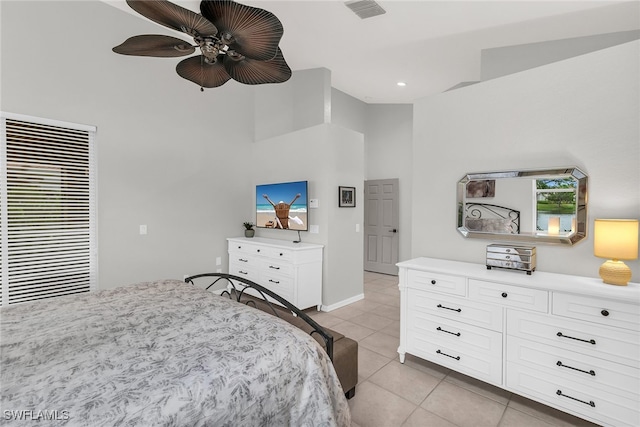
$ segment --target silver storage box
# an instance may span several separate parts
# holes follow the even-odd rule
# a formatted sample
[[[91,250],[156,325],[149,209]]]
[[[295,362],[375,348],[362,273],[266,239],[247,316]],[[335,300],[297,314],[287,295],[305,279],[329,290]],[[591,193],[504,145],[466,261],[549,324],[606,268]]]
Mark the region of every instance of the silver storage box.
[[[487,245],[486,254],[486,265],[488,270],[494,267],[525,271],[529,275],[536,269],[536,248],[523,246],[495,244]]]

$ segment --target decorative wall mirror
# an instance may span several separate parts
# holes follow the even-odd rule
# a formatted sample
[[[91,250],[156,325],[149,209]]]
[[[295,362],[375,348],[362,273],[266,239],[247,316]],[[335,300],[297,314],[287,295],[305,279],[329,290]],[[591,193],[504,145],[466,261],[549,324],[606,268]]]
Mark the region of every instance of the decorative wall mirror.
[[[485,173],[469,173],[458,182],[457,195],[457,229],[464,237],[535,243],[548,243],[572,245],[585,238],[587,234],[587,175],[575,167],[551,169],[495,172]]]

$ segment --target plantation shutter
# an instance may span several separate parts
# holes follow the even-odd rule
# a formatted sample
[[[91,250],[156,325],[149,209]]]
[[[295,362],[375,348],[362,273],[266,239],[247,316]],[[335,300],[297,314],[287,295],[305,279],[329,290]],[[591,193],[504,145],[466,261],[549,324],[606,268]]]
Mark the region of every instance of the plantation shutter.
[[[96,167],[94,140],[95,127],[67,123],[2,113],[2,140],[0,150],[0,218],[1,304],[5,305],[90,291],[95,288],[97,276],[96,225],[95,217]]]

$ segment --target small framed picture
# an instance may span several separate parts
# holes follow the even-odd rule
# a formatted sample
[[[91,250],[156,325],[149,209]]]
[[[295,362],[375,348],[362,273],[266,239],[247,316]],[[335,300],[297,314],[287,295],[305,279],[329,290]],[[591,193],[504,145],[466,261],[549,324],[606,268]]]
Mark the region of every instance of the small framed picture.
[[[339,186],[339,207],[356,207],[356,202],[355,187]]]

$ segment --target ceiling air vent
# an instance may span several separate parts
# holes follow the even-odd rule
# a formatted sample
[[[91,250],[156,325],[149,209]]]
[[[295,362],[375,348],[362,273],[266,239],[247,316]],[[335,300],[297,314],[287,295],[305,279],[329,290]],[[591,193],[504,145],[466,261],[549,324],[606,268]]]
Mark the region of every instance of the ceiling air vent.
[[[386,13],[386,12],[379,4],[372,0],[351,0],[343,3],[350,9],[358,16],[362,19],[366,19]]]

